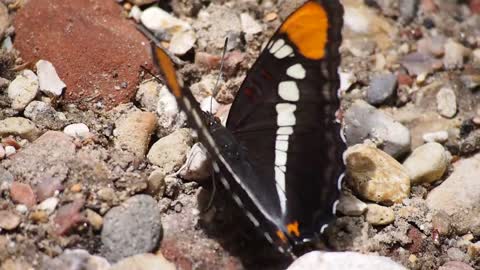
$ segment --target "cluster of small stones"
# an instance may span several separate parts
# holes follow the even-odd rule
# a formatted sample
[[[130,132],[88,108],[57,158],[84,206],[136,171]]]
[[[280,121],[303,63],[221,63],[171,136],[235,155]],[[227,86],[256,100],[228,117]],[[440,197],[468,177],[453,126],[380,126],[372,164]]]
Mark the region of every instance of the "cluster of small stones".
[[[108,112],[80,111],[75,104],[62,103],[64,91],[69,88],[48,59],[42,59],[28,65],[19,58],[12,41],[14,30],[10,23],[11,15],[21,8],[17,1],[0,1],[0,138],[0,269],[73,269],[81,263],[85,269],[161,269],[224,268],[257,268],[266,264],[279,270],[289,266],[273,255],[262,262],[232,256],[218,240],[208,236],[200,227],[212,228],[215,222],[229,220],[223,206],[209,207],[210,159],[186,124],[186,118],[165,86],[146,78],[138,87],[133,103],[118,105]],[[365,253],[373,252],[391,258],[347,252],[335,253],[310,253],[293,263],[288,269],[341,269],[355,269],[360,265],[373,265],[386,269],[473,269],[479,267],[480,241],[480,186],[478,182],[480,162],[480,98],[476,91],[480,85],[480,47],[479,2],[471,0],[469,5],[427,0],[399,1],[345,1],[345,22],[340,94],[342,98],[341,119],[348,148],[344,155],[347,172],[337,210],[342,214],[325,232],[329,245],[338,250],[353,250]],[[225,120],[236,90],[267,39],[296,4],[288,2],[279,5],[264,0],[261,5],[228,1],[222,6],[214,2],[205,7],[200,1],[171,1],[172,13],[160,8],[152,1],[133,0],[122,3],[125,15],[163,37],[163,43],[181,66],[180,73],[203,108]],[[214,90],[221,58],[220,54],[226,35],[229,39],[224,69],[225,77]],[[237,249],[232,253],[253,257],[259,254]],[[451,14],[458,14],[463,20],[457,21]],[[340,267],[338,261],[351,263]]]

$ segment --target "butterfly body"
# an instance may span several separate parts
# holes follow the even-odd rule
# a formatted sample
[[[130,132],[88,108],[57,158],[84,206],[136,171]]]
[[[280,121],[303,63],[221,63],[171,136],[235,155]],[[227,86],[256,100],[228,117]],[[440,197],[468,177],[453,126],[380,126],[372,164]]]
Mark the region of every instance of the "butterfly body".
[[[340,135],[341,127],[336,121],[335,113],[340,104],[337,95],[339,80],[337,69],[340,61],[338,49],[341,42],[341,34],[343,10],[338,0],[308,1],[289,16],[279,28],[248,73],[233,102],[225,128],[216,122],[211,115],[204,115],[191,93],[182,89],[176,78],[173,63],[162,48],[153,47],[154,62],[161,68],[169,88],[188,117],[191,126],[197,130],[200,139],[213,158],[215,171],[221,175],[221,181],[236,203],[243,208],[247,217],[279,251],[288,252],[294,247],[316,241],[334,216],[344,168],[342,157],[344,146]]]

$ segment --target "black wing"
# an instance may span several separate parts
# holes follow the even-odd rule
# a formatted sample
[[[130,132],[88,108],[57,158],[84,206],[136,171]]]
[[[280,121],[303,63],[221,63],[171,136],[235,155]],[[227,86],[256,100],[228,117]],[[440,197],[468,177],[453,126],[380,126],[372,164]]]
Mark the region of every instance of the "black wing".
[[[309,1],[289,16],[276,33],[249,72],[238,93],[230,111],[227,126],[239,141],[247,150],[247,156],[259,179],[243,179],[244,186],[251,191],[253,198],[260,198],[269,193],[269,199],[267,203],[257,200],[277,220],[281,220],[282,224],[276,224],[280,230],[277,234],[282,238],[302,242],[315,237],[332,218],[334,205],[338,196],[337,182],[344,170],[342,158],[344,147],[340,134],[340,125],[336,123],[335,113],[340,104],[336,94],[339,84],[338,68],[340,60],[339,49],[341,38],[343,9],[339,1],[326,0],[322,1]]]

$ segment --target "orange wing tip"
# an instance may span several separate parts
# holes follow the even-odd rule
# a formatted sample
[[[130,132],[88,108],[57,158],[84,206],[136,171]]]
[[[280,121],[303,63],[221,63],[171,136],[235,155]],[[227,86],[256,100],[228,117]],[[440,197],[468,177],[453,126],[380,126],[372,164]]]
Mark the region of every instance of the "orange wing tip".
[[[302,6],[289,16],[280,29],[280,33],[286,33],[290,41],[294,43],[298,50],[304,57],[315,60],[322,59],[325,55],[325,49],[328,38],[328,31],[329,23],[327,13],[323,6],[319,3],[310,1]]]
[[[276,232],[277,237],[284,243],[287,243],[288,239],[287,238],[283,232],[284,231],[278,230]]]
[[[294,222],[289,224],[287,224],[287,230],[290,235],[295,235],[296,237],[300,237],[299,222],[297,221]]]
[[[151,45],[154,46],[152,51],[155,62],[157,64],[165,78],[168,87],[175,97],[180,98],[183,94],[176,75],[176,70],[172,61],[165,51],[161,48],[155,45]]]

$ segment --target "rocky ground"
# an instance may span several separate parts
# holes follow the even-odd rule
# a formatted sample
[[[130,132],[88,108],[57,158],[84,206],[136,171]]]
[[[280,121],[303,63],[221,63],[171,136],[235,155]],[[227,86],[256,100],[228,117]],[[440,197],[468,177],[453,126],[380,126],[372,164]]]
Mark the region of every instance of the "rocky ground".
[[[206,110],[211,107],[220,119],[225,119],[229,106],[248,69],[281,21],[303,1],[272,0],[256,1],[213,0],[129,1],[93,0],[49,1],[0,0],[0,270],[28,269],[286,269],[291,262],[277,254],[259,237],[225,191],[212,180],[206,156],[166,88],[151,78],[140,66],[151,68],[148,40],[136,30],[135,24],[140,22],[155,33],[176,57],[180,76]],[[370,269],[426,269],[457,270],[480,269],[480,128],[480,1],[430,0],[344,0],[345,22],[341,70],[342,116],[349,148],[345,154],[348,176],[338,210],[342,212],[326,233],[325,248],[343,252],[311,253],[295,262],[289,269],[312,269],[304,266],[312,262],[317,269],[355,269],[354,264],[371,263]],[[214,90],[225,36],[229,37],[223,78]]]

